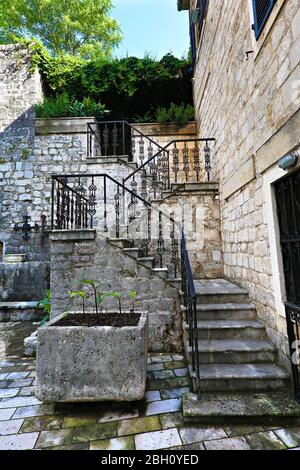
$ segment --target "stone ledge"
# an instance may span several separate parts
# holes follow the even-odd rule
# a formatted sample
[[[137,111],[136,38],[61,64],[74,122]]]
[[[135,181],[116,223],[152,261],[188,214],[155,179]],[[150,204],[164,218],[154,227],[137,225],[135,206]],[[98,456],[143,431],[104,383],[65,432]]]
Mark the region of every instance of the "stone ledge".
[[[195,135],[195,139],[197,136],[197,126],[195,121],[192,121],[184,126],[180,126],[179,124],[173,123],[167,123],[163,124],[155,123],[139,123],[133,124],[133,127],[147,136],[160,136],[165,135],[178,136],[178,138],[181,136],[186,136]]]
[[[51,118],[47,119],[39,118],[35,119],[35,131],[36,135],[66,134],[87,134],[87,123],[96,122],[96,119],[93,117],[71,117],[69,118]]]
[[[52,242],[59,241],[59,242],[63,241],[68,242],[76,241],[95,240],[96,236],[96,230],[92,229],[81,229],[77,230],[54,230],[50,232],[49,237]]]
[[[300,145],[300,109],[256,152],[256,161],[257,173],[262,173],[274,164],[278,162],[280,158],[292,151]]]
[[[224,199],[227,199],[233,194],[255,178],[255,169],[254,160],[253,156],[245,162],[227,179],[223,185],[222,191]]]
[[[28,309],[32,309],[39,308],[38,305],[39,302],[37,301],[15,301],[13,302],[0,302],[0,310],[11,310],[11,309],[15,310],[19,310],[19,309],[23,310]]]

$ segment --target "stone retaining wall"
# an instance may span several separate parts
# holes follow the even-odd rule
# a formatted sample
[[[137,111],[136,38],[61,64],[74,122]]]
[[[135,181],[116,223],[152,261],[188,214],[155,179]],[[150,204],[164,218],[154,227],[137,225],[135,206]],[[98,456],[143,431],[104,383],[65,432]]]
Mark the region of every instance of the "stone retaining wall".
[[[137,290],[138,296],[135,305],[135,309],[149,312],[149,346],[151,351],[180,351],[182,346],[181,341],[181,319],[179,293],[177,289],[171,286],[162,278],[147,268],[138,264],[136,260],[124,254],[122,250],[109,244],[106,239],[101,238],[99,234],[93,231],[80,231],[65,233],[54,231],[51,235],[51,279],[50,284],[52,292],[51,311],[52,318],[66,311],[82,311],[81,303],[70,299],[69,291],[73,289],[75,280],[86,279],[92,279],[98,282],[100,291],[120,291],[123,297],[122,304],[124,310],[132,309],[132,301],[128,299],[129,290]],[[103,305],[104,310],[118,309],[118,303],[116,299],[106,299]],[[95,307],[90,303],[90,311]]]

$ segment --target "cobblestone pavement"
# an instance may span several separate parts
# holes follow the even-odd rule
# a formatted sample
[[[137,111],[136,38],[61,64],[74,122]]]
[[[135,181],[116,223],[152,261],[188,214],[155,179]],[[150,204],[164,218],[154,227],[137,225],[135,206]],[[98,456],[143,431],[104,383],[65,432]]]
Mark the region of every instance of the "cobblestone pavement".
[[[191,427],[184,424],[181,413],[181,396],[189,390],[188,372],[183,357],[177,354],[150,354],[148,361],[148,389],[145,401],[136,403],[122,404],[71,404],[65,405],[43,404],[34,395],[35,359],[22,357],[22,341],[25,334],[34,329],[31,324],[11,323],[0,325],[0,449],[21,450],[25,449],[80,450],[131,450],[135,449],[146,450],[172,449],[191,450],[234,450],[267,449],[271,450],[292,449],[300,450],[300,428],[294,428],[247,426],[207,426]]]

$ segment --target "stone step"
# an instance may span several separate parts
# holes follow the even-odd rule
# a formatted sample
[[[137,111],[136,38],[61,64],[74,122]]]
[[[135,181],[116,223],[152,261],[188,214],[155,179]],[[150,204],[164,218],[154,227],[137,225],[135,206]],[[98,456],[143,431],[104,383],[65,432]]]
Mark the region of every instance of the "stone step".
[[[240,287],[230,282],[223,279],[216,279],[212,280],[194,280],[197,297],[197,304],[211,304],[234,303],[249,303],[249,298],[247,290]]]
[[[153,268],[152,271],[154,274],[157,274],[166,279],[167,279],[168,275],[168,268],[166,267],[162,267],[164,268]]]
[[[109,238],[108,241],[112,244],[119,247],[120,248],[130,248],[133,246],[133,242],[130,240],[126,238]]]
[[[179,290],[181,289],[182,283],[182,279],[180,278],[169,278],[169,277],[166,279],[169,284],[174,287],[178,289]]]
[[[289,374],[281,367],[275,364],[204,364],[200,366],[200,388],[203,392],[208,391],[212,392],[231,391],[239,392],[244,391],[260,391],[279,390],[286,389],[290,384]],[[189,367],[193,384],[194,392],[196,389],[196,373],[191,371],[191,365]]]
[[[284,424],[300,425],[300,406],[294,398],[290,390],[280,392],[257,393],[233,393],[227,392],[210,394],[204,393],[200,396],[201,400],[198,400],[196,395],[190,393],[185,395],[182,400],[183,417],[185,423],[198,425],[202,424],[259,425],[275,424],[277,426]]]
[[[277,359],[277,351],[274,345],[270,342],[266,340],[260,339],[255,340],[251,339],[247,339],[243,340],[200,340],[198,346],[198,356],[200,364],[241,364],[264,363],[274,363]],[[186,342],[186,349],[188,362],[192,364],[192,349]]]
[[[256,309],[254,304],[246,303],[237,304],[229,303],[222,304],[197,304],[197,318],[200,320],[250,320],[256,318]],[[185,307],[182,305],[182,311],[186,311]]]
[[[222,340],[229,339],[262,339],[266,337],[266,332],[264,326],[259,322],[255,320],[232,320],[206,321],[197,321],[197,323],[199,340],[205,339],[203,340],[218,339]],[[185,321],[184,325],[187,335],[189,334],[189,326]]]
[[[139,247],[131,247],[129,248],[123,248],[123,252],[128,255],[136,259],[138,259],[140,255],[141,251]]]
[[[140,257],[136,260],[141,264],[147,267],[152,269],[154,267],[155,263],[155,257]]]

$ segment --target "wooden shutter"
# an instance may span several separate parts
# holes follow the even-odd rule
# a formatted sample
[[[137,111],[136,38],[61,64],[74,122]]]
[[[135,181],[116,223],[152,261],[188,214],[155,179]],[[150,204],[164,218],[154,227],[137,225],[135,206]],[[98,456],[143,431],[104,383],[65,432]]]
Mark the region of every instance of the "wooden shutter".
[[[271,12],[276,2],[276,0],[253,0],[254,20],[254,28],[256,39],[258,39]]]

